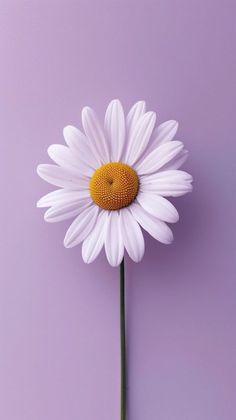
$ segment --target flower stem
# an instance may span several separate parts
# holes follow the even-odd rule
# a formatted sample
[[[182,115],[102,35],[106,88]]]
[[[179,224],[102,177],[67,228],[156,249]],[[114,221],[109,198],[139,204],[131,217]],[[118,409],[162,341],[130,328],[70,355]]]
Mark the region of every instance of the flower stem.
[[[120,392],[121,392],[120,397],[120,420],[126,420],[126,346],[125,323],[125,275],[124,258],[120,265],[120,346],[121,366],[120,364],[121,370],[121,380],[120,387],[121,385]]]

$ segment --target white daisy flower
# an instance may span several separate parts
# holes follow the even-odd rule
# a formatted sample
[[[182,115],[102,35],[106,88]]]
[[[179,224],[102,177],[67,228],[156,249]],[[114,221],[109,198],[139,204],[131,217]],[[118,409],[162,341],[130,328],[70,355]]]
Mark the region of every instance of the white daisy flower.
[[[144,254],[144,247],[143,229],[161,243],[170,244],[173,239],[172,231],[166,223],[176,223],[179,218],[177,210],[165,197],[178,197],[192,190],[192,176],[179,169],[187,157],[187,153],[182,142],[173,140],[178,128],[178,122],[171,120],[156,126],[156,113],[146,111],[145,101],[138,101],[125,116],[120,100],[112,100],[106,110],[104,126],[100,124],[98,117],[89,106],[82,109],[82,122],[84,133],[71,125],[64,128],[65,145],[53,144],[48,149],[48,154],[55,164],[42,164],[38,166],[37,171],[40,177],[59,188],[41,198],[37,203],[37,207],[49,207],[44,217],[47,222],[55,222],[75,218],[65,235],[64,246],[70,248],[82,243],[82,258],[87,263],[93,262],[104,246],[108,261],[113,266],[118,266],[123,258],[125,249],[133,261],[139,262]]]

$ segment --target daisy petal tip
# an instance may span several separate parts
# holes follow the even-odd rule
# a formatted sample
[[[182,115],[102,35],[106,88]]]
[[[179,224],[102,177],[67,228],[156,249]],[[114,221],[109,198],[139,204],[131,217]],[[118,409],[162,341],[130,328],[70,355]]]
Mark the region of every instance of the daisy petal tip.
[[[90,114],[93,112],[92,108],[88,106],[84,106],[81,112],[82,120],[83,122],[84,118],[85,118]]]
[[[85,252],[84,243],[83,241],[82,248],[82,253],[81,253],[83,261],[86,264],[91,264],[89,263],[93,262],[93,258],[92,260],[91,255],[87,255],[89,254]]]
[[[167,245],[171,245],[174,241],[174,236],[172,231],[170,231],[170,234],[167,240]]]
[[[121,260],[120,262],[115,262],[113,261],[108,263],[112,266],[110,267],[116,268],[121,264]]]
[[[179,124],[177,120],[169,120],[169,123],[173,125],[173,128],[174,126],[177,130],[179,126]]]
[[[63,242],[64,247],[67,249],[71,248],[72,247],[70,241],[69,242],[68,238],[65,237],[64,241]]]
[[[47,153],[49,157],[53,160],[53,152],[54,152],[56,147],[54,147],[58,145],[52,144],[47,148]]]
[[[64,239],[63,244],[66,249],[68,249],[72,248],[78,244],[77,242],[76,244],[72,237],[66,234]]]
[[[133,260],[136,264],[137,263],[141,262],[144,257],[145,251],[145,246],[144,237],[142,243],[142,244],[139,250],[139,251],[135,257],[135,259]]]
[[[146,115],[146,118],[149,118],[152,122],[152,120],[156,120],[156,112],[152,111],[148,111],[145,115]]]
[[[120,107],[121,103],[120,99],[116,98],[112,100],[111,99],[110,105],[117,105],[115,106],[119,105]]]
[[[44,214],[44,221],[48,223],[53,223],[57,221],[58,220],[54,219],[51,213],[51,208],[49,208]]]
[[[44,179],[43,177],[45,170],[44,164],[39,164],[36,169],[36,172],[40,178]]]
[[[179,214],[175,207],[172,204],[172,208],[171,211],[168,215],[168,217],[166,221],[168,223],[176,223],[178,222],[180,217],[179,218]],[[170,201],[169,203],[171,204]]]
[[[177,133],[179,126],[179,125],[178,121],[174,120],[171,120],[172,126],[172,131],[174,132],[173,136],[174,134],[174,138],[176,133]]]
[[[89,265],[90,264],[94,262],[98,256],[100,252],[99,252],[95,254],[87,253],[84,248],[83,246],[84,242],[82,245],[82,258],[85,264]]]
[[[42,208],[43,207],[42,202],[42,198],[40,199],[36,202],[36,207],[38,208]]]
[[[183,150],[183,154],[185,158],[185,161],[187,159],[189,155],[189,151],[188,150],[184,148]]]
[[[51,220],[50,221],[50,216],[48,216],[47,211],[46,211],[44,215],[44,221],[46,222],[50,222]]]
[[[166,235],[165,240],[164,240],[161,242],[165,245],[171,245],[174,241],[174,236],[172,231],[168,226],[168,231]]]
[[[71,125],[68,125],[64,127],[63,130],[63,134],[64,138],[75,128]]]
[[[120,255],[119,258],[112,258],[112,256],[107,255],[107,259],[109,263],[110,266],[114,268],[118,267],[121,263],[124,257],[124,252],[121,257]]]
[[[132,260],[136,263],[138,263],[142,261],[144,257],[144,253],[140,255],[139,255],[134,259]]]
[[[135,113],[136,118],[135,120],[137,123],[138,118],[145,114],[146,110],[146,102],[143,100],[139,100],[133,105],[129,114],[127,115],[130,117],[134,117],[133,113]]]
[[[121,101],[118,99],[113,99],[108,105],[107,110],[108,114],[109,112],[113,113],[111,112],[119,113],[119,114],[123,113],[123,107]]]
[[[173,223],[177,223],[178,222],[180,217],[179,218],[179,214],[176,210],[176,213],[173,217]]]
[[[149,111],[145,114],[144,115],[146,116],[147,122],[148,120],[151,127],[152,127],[152,131],[154,129],[156,121],[156,112],[152,111]]]
[[[37,164],[36,171],[37,173],[40,177],[40,170],[41,164],[39,164],[38,166]]]
[[[87,259],[83,254],[82,252],[82,258],[84,263],[86,264],[90,264],[92,261],[90,261],[88,257]]]
[[[173,140],[172,144],[175,144],[175,146],[181,148],[179,149],[184,150],[184,145],[182,141],[178,140]]]

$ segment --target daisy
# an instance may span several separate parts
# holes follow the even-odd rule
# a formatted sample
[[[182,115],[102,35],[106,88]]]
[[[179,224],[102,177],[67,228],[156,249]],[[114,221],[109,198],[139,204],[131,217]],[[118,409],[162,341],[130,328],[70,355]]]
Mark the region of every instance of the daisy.
[[[49,207],[44,216],[46,222],[56,222],[75,218],[65,235],[64,244],[67,249],[82,243],[82,258],[87,263],[94,261],[104,246],[108,261],[113,266],[118,266],[122,262],[125,249],[133,261],[139,262],[144,254],[144,241],[142,229],[146,230],[153,237],[164,244],[170,244],[174,238],[168,223],[176,223],[179,217],[176,207],[165,197],[177,197],[192,191],[192,176],[179,169],[186,159],[187,153],[181,141],[173,140],[179,124],[173,119],[156,126],[156,113],[146,111],[145,101],[138,101],[125,116],[122,105],[119,100],[112,100],[105,113],[104,126],[100,123],[98,117],[90,107],[83,108],[82,113],[83,132],[72,126],[65,127],[63,132],[66,145],[55,144],[48,147],[48,154],[55,164],[40,164],[37,169],[39,176],[49,183],[60,188],[40,198],[37,207]]]

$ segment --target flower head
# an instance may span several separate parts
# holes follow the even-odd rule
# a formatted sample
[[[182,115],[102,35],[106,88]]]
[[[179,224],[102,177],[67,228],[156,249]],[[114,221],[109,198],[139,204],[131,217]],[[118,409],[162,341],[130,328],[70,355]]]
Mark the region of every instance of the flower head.
[[[65,235],[64,246],[70,248],[82,243],[82,257],[87,264],[95,260],[104,245],[108,261],[113,266],[119,265],[123,258],[125,249],[134,262],[138,262],[143,258],[144,249],[143,229],[160,242],[168,245],[173,239],[172,231],[166,223],[176,223],[179,218],[177,210],[165,197],[175,197],[183,195],[192,190],[192,176],[179,169],[187,157],[187,153],[182,142],[173,140],[178,128],[178,122],[171,120],[156,126],[156,116],[154,112],[146,112],[145,102],[139,101],[133,106],[125,117],[122,105],[119,100],[114,100],[108,105],[103,126],[101,125],[97,116],[91,108],[85,107],[82,111],[82,122],[84,133],[72,126],[65,127],[63,131],[66,145],[53,144],[48,149],[48,154],[55,164],[43,164],[38,166],[37,170],[40,177],[59,188],[41,198],[37,203],[37,207],[49,207],[44,217],[47,222],[55,222],[75,218]]]

